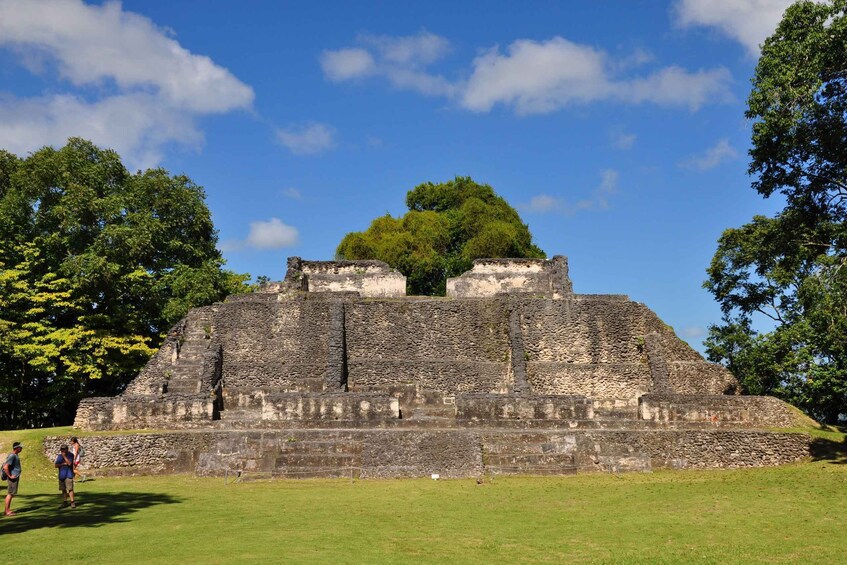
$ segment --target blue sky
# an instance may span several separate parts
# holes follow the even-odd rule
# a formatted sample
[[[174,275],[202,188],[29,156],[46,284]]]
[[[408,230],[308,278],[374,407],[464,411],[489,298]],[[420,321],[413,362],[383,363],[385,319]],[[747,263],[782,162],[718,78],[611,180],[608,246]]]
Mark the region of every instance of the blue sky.
[[[746,174],[750,127],[743,114],[760,42],[772,32],[788,2],[781,0],[722,0],[522,2],[385,2],[167,1],[83,2],[79,0],[0,0],[0,146],[22,156],[44,145],[60,146],[74,134],[117,150],[131,169],[161,165],[173,173],[185,173],[205,189],[229,269],[281,279],[287,255],[330,260],[343,234],[364,229],[380,214],[402,215],[406,192],[423,181],[443,182],[461,174],[490,185],[520,211],[542,250],[568,256],[575,290],[582,293],[624,293],[652,308],[698,349],[708,325],[719,321],[720,310],[701,285],[721,231],[777,210],[780,203],[760,199]]]

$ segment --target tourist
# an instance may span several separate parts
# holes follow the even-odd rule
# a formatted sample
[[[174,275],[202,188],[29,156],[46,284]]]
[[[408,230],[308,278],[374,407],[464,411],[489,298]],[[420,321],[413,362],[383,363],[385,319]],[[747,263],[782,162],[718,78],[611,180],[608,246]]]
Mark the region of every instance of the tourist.
[[[55,466],[58,470],[59,488],[62,494],[63,500],[61,508],[67,507],[70,501],[70,508],[76,508],[74,497],[74,488],[73,481],[74,477],[73,456],[70,452],[67,445],[60,446],[60,452],[55,462]]]
[[[17,494],[18,490],[19,480],[21,472],[21,464],[19,456],[23,446],[20,442],[13,442],[13,450],[8,456],[2,469],[7,478],[7,494],[5,498],[5,516],[12,516],[16,514],[11,509],[11,504],[13,497]]]
[[[78,468],[81,462],[84,451],[77,437],[75,436],[71,438],[71,443],[70,450],[73,456],[73,463],[74,479],[79,473]],[[84,475],[81,480],[84,482],[86,480]]]

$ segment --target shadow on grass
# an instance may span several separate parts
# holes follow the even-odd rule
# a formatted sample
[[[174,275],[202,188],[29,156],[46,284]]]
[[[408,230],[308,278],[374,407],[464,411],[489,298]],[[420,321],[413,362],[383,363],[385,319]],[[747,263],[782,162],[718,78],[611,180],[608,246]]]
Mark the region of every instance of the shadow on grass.
[[[183,502],[179,499],[168,494],[128,492],[111,492],[107,493],[85,493],[80,495],[75,509],[58,507],[61,503],[61,496],[48,494],[21,495],[14,497],[13,508],[17,515],[11,517],[0,517],[0,534],[17,533],[42,528],[96,527],[113,523],[127,522],[129,515],[143,509],[161,504],[173,504]]]
[[[816,437],[812,439],[810,451],[813,461],[827,461],[836,464],[847,464],[847,436],[844,436],[841,440],[836,440],[820,437]]]

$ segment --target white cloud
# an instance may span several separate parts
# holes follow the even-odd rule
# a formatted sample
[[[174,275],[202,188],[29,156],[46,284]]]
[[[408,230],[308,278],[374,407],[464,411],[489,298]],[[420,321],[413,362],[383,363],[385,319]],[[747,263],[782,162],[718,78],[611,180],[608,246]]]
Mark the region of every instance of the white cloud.
[[[384,60],[399,64],[418,66],[425,66],[438,60],[448,53],[450,49],[449,40],[428,32],[422,31],[418,35],[401,37],[391,36],[374,36],[366,35],[360,36],[360,41],[375,48],[381,55]]]
[[[90,103],[72,94],[22,99],[9,96],[0,96],[0,147],[21,155],[45,145],[62,146],[71,135],[90,139],[103,146],[114,149],[136,167],[144,168],[156,165],[162,159],[161,150],[164,144],[174,142],[197,147],[202,143],[202,135],[190,115],[161,104],[156,96],[142,93],[109,96],[97,102]]]
[[[614,60],[601,50],[557,37],[544,41],[521,39],[510,44],[502,54],[497,46],[486,50],[474,59],[466,80],[451,80],[431,70],[431,66],[441,60],[449,50],[447,39],[423,32],[409,37],[359,36],[358,47],[323,52],[320,63],[327,79],[336,82],[369,76],[382,77],[395,87],[431,96],[443,96],[472,111],[488,112],[498,105],[510,106],[518,115],[548,113],[569,105],[606,101],[682,106],[695,110],[707,102],[722,102],[730,99],[730,73],[723,67],[693,72],[674,66],[665,67],[640,77],[621,78],[617,75],[652,62],[652,55],[638,48]]]
[[[561,204],[560,200],[546,194],[541,194],[532,197],[528,205],[524,207],[525,211],[536,213],[544,213],[556,210],[560,208]]]
[[[320,63],[326,77],[333,82],[339,82],[372,74],[375,70],[375,63],[372,56],[365,49],[357,48],[351,48],[334,51],[324,51],[320,58]]]
[[[515,41],[507,49],[506,55],[495,48],[474,59],[474,69],[463,95],[462,105],[473,111],[489,111],[497,104],[512,105],[518,114],[547,113],[568,105],[608,100],[636,103],[650,102],[660,105],[687,106],[694,111],[707,101],[728,101],[730,74],[724,67],[692,73],[675,66],[666,67],[644,77],[629,79],[618,79],[613,76],[607,54],[591,47],[573,43],[558,36],[545,42],[526,40]]]
[[[733,100],[728,86],[731,81],[731,76],[728,70],[722,67],[691,73],[677,66],[669,66],[646,77],[619,83],[618,97],[634,103],[649,102],[660,105],[679,106],[688,106],[692,111],[698,109],[708,101],[727,102]]]
[[[285,224],[278,218],[272,218],[267,221],[261,221],[251,222],[250,227],[250,231],[245,243],[249,247],[260,249],[275,249],[294,246],[298,243],[299,237],[299,233],[296,228]]]
[[[19,57],[19,62],[32,72],[46,73],[55,68],[61,82],[49,89],[56,94],[22,99],[6,96],[0,100],[0,145],[23,153],[47,144],[62,144],[69,135],[84,135],[99,144],[117,148],[130,161],[145,165],[156,164],[164,144],[172,142],[196,146],[202,142],[202,136],[194,121],[199,115],[251,108],[254,91],[207,57],[191,53],[147,18],[123,10],[119,2],[108,2],[100,6],[84,4],[81,0],[0,0],[0,46],[8,48]],[[117,93],[92,97],[91,92],[113,91]]]
[[[507,48],[507,54],[503,56],[495,46],[476,58],[473,63],[474,70],[469,80],[462,99],[462,106],[474,111],[489,111],[497,103],[513,104],[518,114],[543,113],[551,111],[570,102],[585,102],[607,97],[612,93],[613,88],[606,76],[604,69],[604,54],[590,47],[576,44],[558,37],[542,43],[530,40],[517,40]]]
[[[612,169],[603,169],[601,173],[601,180],[599,185],[592,190],[590,197],[571,202],[565,199],[543,194],[532,197],[529,203],[518,207],[523,211],[540,214],[549,213],[557,213],[570,216],[582,211],[593,210],[603,210],[609,208],[609,198],[618,192],[619,173]]]
[[[399,37],[362,35],[356,39],[363,47],[346,48],[338,50],[325,50],[320,56],[320,64],[327,79],[334,82],[340,82],[373,75],[380,76],[386,79],[396,88],[415,91],[425,95],[454,97],[459,87],[442,76],[428,72],[426,68],[440,59],[451,50],[448,42],[445,38],[423,31],[416,35]]]
[[[291,187],[280,190],[280,194],[285,197],[296,200],[302,200],[302,193],[298,189]]]
[[[277,129],[276,134],[279,141],[293,153],[297,155],[308,155],[317,154],[332,149],[335,145],[334,137],[335,135],[334,129],[324,124],[318,123],[309,123],[307,124]]]
[[[736,158],[738,154],[737,150],[730,145],[728,139],[721,139],[712,147],[701,154],[695,155],[688,158],[679,163],[680,167],[704,171],[715,168],[723,162],[729,160]]]
[[[697,26],[715,27],[724,34],[744,45],[751,56],[758,57],[760,44],[775,30],[786,8],[793,3],[793,0],[711,0],[707,2],[700,0],[681,0],[674,6],[678,24],[684,27]]]
[[[628,133],[622,130],[616,130],[611,133],[612,143],[616,148],[623,150],[628,150],[633,147],[637,139],[637,135],[633,133]]]

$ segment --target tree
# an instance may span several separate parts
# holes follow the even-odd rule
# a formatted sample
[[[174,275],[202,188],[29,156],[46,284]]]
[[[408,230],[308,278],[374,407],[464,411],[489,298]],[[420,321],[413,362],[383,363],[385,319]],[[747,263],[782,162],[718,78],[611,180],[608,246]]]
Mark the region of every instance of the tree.
[[[446,278],[456,276],[470,269],[474,259],[504,257],[545,258],[544,252],[532,243],[532,236],[516,211],[488,185],[479,185],[469,177],[456,177],[453,181],[437,184],[427,182],[416,187],[407,193],[406,202],[409,212],[399,219],[386,215],[374,220],[366,231],[348,233],[337,247],[337,256],[342,259],[378,259],[401,271],[407,278],[408,293],[424,295],[441,295],[445,293]]]
[[[185,176],[171,176],[161,168],[130,174],[114,151],[101,149],[84,140],[72,138],[63,149],[44,148],[23,159],[0,150],[0,428],[69,424],[80,397],[119,392],[139,370],[162,341],[165,332],[192,307],[213,302],[229,294],[247,291],[246,276],[226,271],[216,244],[217,238],[202,189]]]
[[[776,395],[796,404],[821,421],[834,422],[847,416],[847,11],[847,0],[837,0],[826,3],[798,2],[787,9],[775,33],[763,45],[748,103],[747,117],[753,120],[750,174],[754,176],[753,188],[765,197],[781,194],[787,205],[774,218],[756,216],[750,224],[723,232],[704,285],[719,300],[724,316],[722,324],[711,327],[706,349],[711,360],[724,362],[751,393]],[[754,316],[770,321],[768,331],[755,331]]]

